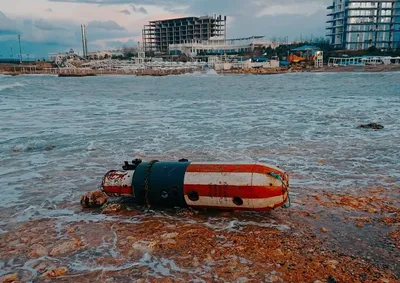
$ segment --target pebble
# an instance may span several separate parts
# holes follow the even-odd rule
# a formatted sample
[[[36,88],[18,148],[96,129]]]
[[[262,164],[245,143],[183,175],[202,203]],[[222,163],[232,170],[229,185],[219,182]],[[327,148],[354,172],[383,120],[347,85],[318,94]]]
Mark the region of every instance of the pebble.
[[[281,249],[276,249],[274,254],[277,256],[283,256],[284,254]]]
[[[384,129],[384,126],[376,123],[371,123],[369,124],[364,124],[359,126],[358,128],[364,128],[377,130]]]
[[[155,245],[152,245],[152,243],[138,242],[133,244],[132,243],[132,248],[139,251],[143,253],[150,253],[152,252]]]
[[[125,239],[130,242],[135,242],[137,239],[138,238],[131,236],[129,236]]]
[[[162,239],[172,239],[174,238],[179,234],[175,232],[171,233],[166,233],[162,235],[161,236]]]
[[[321,230],[321,232],[326,233],[329,231],[324,227],[322,227]]]
[[[55,148],[57,147],[55,146],[50,146],[45,148],[46,151],[50,151],[54,149]]]
[[[173,245],[177,244],[176,240],[172,239],[169,239],[161,243],[164,245]]]
[[[68,273],[68,271],[67,267],[60,267],[58,268],[57,268],[50,270],[46,272],[41,276],[45,277],[58,277],[64,275]]]
[[[55,247],[50,251],[50,255],[52,256],[56,256],[72,252],[78,249],[85,244],[79,240],[71,240],[73,241],[68,241],[60,244]]]
[[[279,276],[275,275],[271,275],[266,278],[266,282],[283,282],[283,281]]]
[[[45,270],[49,268],[49,263],[44,262],[40,262],[39,264],[33,267],[37,272],[41,273],[45,272]],[[55,268],[54,266],[50,268]]]
[[[2,277],[0,277],[0,282],[7,283],[18,282],[18,274],[16,273],[12,274],[6,275]]]
[[[34,244],[33,246],[32,244],[32,250],[29,254],[28,256],[32,258],[36,258],[44,256],[47,256],[49,253],[48,249],[42,245],[38,244]]]
[[[199,259],[196,257],[195,256],[192,262],[192,266],[195,267],[199,267],[200,265]]]
[[[329,260],[325,262],[330,265],[335,265],[335,266],[339,264],[340,263],[336,260]]]

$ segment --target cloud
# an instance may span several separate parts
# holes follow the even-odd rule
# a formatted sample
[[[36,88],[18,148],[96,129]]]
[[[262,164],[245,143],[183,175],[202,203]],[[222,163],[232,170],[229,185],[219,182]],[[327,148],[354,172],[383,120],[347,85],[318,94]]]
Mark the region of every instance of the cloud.
[[[26,40],[21,39],[21,43],[23,58],[26,54],[30,54],[30,58],[42,59],[43,58],[47,59],[49,53],[58,52],[67,52],[71,47],[71,45],[63,44],[59,42],[50,41],[38,42],[24,41]],[[17,58],[19,51],[18,39],[8,39],[4,41],[0,41],[0,54],[3,54],[3,57]]]
[[[189,6],[181,6],[179,7],[175,6],[173,7],[168,6],[164,7],[164,10],[173,14],[181,14],[186,13],[189,8]]]
[[[16,22],[12,20],[9,19],[5,14],[0,11],[0,36],[5,35],[9,35],[18,34],[19,32],[17,28],[16,27]]]
[[[138,11],[145,14],[148,14],[147,10],[145,8],[141,7],[140,7]]]
[[[129,10],[125,9],[123,10],[122,10],[119,12],[127,15],[130,15],[131,13]]]
[[[57,2],[78,3],[94,4],[99,5],[117,5],[126,4],[147,5],[163,6],[176,5],[184,5],[188,3],[189,2],[195,2],[200,0],[48,0],[51,2]]]
[[[64,28],[58,27],[49,22],[46,21],[42,19],[39,19],[35,21],[34,26],[39,29],[47,31],[58,30],[64,30]]]
[[[88,28],[94,28],[107,30],[111,31],[112,30],[125,30],[125,28],[121,26],[117,23],[114,21],[109,20],[107,21],[92,21],[88,23]]]
[[[280,37],[289,36],[289,40],[293,40],[303,35],[323,36],[325,33],[326,7],[333,2],[330,0],[247,0],[244,6],[242,0],[193,0],[186,11],[186,14],[190,14],[199,15],[208,14],[212,11],[218,14],[227,15],[228,19],[227,33],[229,38],[240,37],[244,37],[252,35],[265,35],[267,39],[276,36]]]
[[[88,23],[88,44],[94,48],[102,48],[109,46],[117,46],[132,39],[134,42],[141,41],[141,28],[149,21],[177,17],[210,15],[215,13],[227,16],[227,38],[244,37],[255,35],[265,35],[267,39],[289,36],[289,41],[300,37],[321,36],[325,35],[326,8],[333,0],[246,0],[244,5],[242,0],[36,0],[23,0],[13,1],[1,0],[1,9],[7,16],[0,12],[0,41],[15,40],[15,33],[22,33],[22,40],[29,42],[25,46],[33,42],[47,44],[43,53],[52,46],[54,52],[66,50],[67,46],[81,51],[81,43],[80,24]],[[58,43],[60,47],[46,43],[50,42]],[[64,29],[61,33],[59,27]]]
[[[125,46],[129,46],[129,47],[133,46],[137,46],[137,42],[135,40],[131,39],[125,41],[121,40],[109,41],[105,42],[106,45],[108,49],[119,49]]]
[[[260,9],[257,10],[256,16],[259,17],[266,16],[289,15],[300,15],[309,16],[313,14],[319,10],[322,10],[326,8],[326,4],[322,3],[319,1],[311,1],[303,2],[299,1],[296,3],[289,1],[280,1],[282,2],[271,4],[265,5],[265,3],[258,3]]]
[[[147,10],[145,8],[141,7],[136,7],[135,5],[131,4],[130,6],[133,12],[138,13],[148,14]]]

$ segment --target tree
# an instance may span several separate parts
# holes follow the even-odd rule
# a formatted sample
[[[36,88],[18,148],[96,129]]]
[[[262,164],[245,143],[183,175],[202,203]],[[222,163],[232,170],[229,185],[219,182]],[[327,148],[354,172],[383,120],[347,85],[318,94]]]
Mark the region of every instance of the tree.
[[[372,46],[368,48],[366,52],[368,53],[366,54],[372,55],[376,55],[380,53],[380,49],[379,51],[375,46]]]
[[[178,61],[183,62],[188,62],[188,56],[186,54],[182,53],[183,54],[179,54],[178,57]]]
[[[125,58],[126,57],[133,57],[136,52],[137,52],[137,48],[133,47],[128,47],[124,45],[122,48],[122,52]]]

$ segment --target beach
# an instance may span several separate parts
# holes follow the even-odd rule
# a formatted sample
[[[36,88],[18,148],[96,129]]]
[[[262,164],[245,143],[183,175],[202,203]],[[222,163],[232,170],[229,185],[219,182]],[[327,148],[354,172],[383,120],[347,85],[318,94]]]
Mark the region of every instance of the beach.
[[[240,74],[195,73],[164,77],[108,75],[78,78],[59,78],[49,75],[0,76],[0,141],[0,186],[3,196],[0,201],[0,282],[15,282],[223,282],[399,282],[400,243],[399,126],[398,72],[298,72],[264,76],[251,76]],[[121,168],[123,161],[136,158],[147,160],[177,160],[185,158],[195,162],[261,162],[277,166],[287,171],[290,177],[290,207],[277,209],[267,213],[210,211],[187,209],[164,209],[153,206],[150,211],[130,203],[127,207],[111,206],[107,209],[82,209],[79,202],[82,195],[99,187],[102,177],[108,170]],[[385,126],[382,130],[358,129],[359,124],[376,122]]]
[[[210,71],[215,72],[213,69],[205,69],[197,68],[163,70],[155,69],[134,70],[122,69],[113,70],[95,69],[82,69],[78,68],[74,69],[53,68],[52,64],[42,62],[24,66],[25,65],[1,64],[0,62],[0,74],[13,76],[27,74],[60,75],[83,76],[94,75],[98,76],[107,75],[125,75],[148,76],[164,76],[188,74],[196,72],[205,72]],[[320,68],[296,66],[289,67],[269,68],[234,69],[228,70],[221,70],[217,71],[218,74],[237,74],[241,75],[245,74],[254,75],[267,75],[291,73],[308,72],[330,73],[351,72],[391,72],[400,71],[400,65],[367,65],[365,66],[324,66]]]

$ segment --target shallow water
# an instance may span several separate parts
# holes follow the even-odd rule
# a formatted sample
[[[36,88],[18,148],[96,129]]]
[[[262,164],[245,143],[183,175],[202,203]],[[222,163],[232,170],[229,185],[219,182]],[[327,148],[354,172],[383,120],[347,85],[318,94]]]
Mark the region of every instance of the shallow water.
[[[98,187],[105,172],[120,167],[124,160],[141,159],[177,160],[183,157],[193,161],[258,161],[277,165],[289,172],[293,197],[299,189],[327,190],[335,192],[379,185],[388,186],[400,183],[400,131],[399,118],[400,110],[399,73],[301,73],[269,76],[224,76],[212,74],[198,74],[164,77],[111,76],[76,78],[59,78],[52,76],[0,76],[0,186],[2,194],[0,201],[0,234],[12,229],[15,223],[35,219],[53,219],[59,224],[83,221],[116,221],[118,218],[80,211],[79,200],[82,194]],[[218,229],[234,229],[235,225],[247,225],[243,221],[239,224],[232,220],[216,221],[211,217],[204,225]],[[385,130],[377,131],[357,129],[358,124],[376,122],[385,125]],[[153,261],[150,255],[145,255],[138,264]],[[275,225],[274,220],[264,220],[265,225]]]

